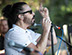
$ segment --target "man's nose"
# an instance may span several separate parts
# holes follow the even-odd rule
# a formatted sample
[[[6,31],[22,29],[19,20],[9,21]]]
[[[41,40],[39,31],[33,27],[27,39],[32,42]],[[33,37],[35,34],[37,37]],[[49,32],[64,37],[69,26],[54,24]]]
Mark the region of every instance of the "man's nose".
[[[33,15],[36,15],[34,14],[36,13],[32,12]]]

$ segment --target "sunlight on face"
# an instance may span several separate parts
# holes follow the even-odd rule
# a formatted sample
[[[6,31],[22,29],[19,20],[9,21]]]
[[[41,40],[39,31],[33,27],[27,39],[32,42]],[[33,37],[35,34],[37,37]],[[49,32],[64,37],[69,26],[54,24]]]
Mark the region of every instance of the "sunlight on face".
[[[3,20],[2,22],[1,20],[1,26],[0,24],[1,28],[1,32],[3,33],[6,33],[8,30],[8,25],[7,20]]]
[[[25,13],[24,16],[24,21],[23,19],[24,23],[31,25],[33,24],[35,20],[34,17],[35,14],[32,12],[27,12],[29,13]],[[24,12],[32,10],[31,9],[28,5],[24,5],[23,8],[24,8]]]

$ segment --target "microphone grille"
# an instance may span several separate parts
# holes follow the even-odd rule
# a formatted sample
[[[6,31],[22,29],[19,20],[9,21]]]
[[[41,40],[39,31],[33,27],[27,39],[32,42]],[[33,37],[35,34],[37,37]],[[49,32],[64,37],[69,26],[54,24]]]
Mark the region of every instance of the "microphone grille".
[[[33,26],[37,26],[37,22],[36,24],[35,22]]]

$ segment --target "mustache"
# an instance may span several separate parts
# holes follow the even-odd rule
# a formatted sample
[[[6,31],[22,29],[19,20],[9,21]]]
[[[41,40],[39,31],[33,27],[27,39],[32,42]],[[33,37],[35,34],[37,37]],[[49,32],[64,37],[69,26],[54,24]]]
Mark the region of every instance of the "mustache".
[[[35,19],[35,16],[36,15],[34,15],[32,19],[34,19]],[[34,26],[35,20],[34,21],[32,24],[33,27],[33,24]]]
[[[34,15],[32,19],[35,19],[35,15]]]

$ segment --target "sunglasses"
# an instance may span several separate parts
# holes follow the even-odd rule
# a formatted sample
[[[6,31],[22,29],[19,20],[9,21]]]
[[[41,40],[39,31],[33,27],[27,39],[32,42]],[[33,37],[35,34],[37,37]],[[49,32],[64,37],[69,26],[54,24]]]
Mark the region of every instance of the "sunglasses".
[[[32,10],[27,11],[20,14],[23,14],[28,13],[32,14]]]

